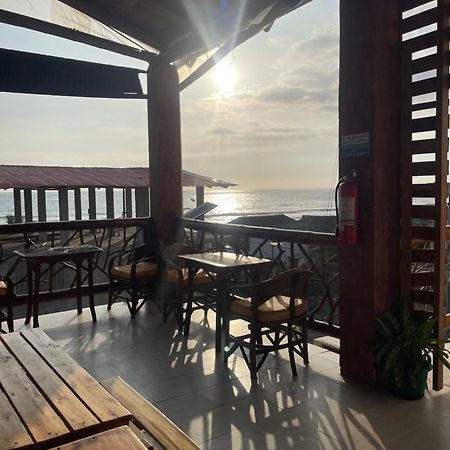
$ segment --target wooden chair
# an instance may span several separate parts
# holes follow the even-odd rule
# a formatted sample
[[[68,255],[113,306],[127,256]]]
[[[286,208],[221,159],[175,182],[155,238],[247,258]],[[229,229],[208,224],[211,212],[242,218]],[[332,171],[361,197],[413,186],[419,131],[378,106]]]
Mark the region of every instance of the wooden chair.
[[[229,313],[231,317],[247,321],[249,333],[241,336],[231,336],[229,329],[229,320],[225,325],[225,361],[239,347],[250,370],[252,380],[257,378],[257,373],[271,351],[278,351],[287,347],[293,376],[297,375],[295,360],[295,354],[301,356],[305,364],[309,364],[308,355],[308,341],[307,328],[308,306],[306,295],[306,287],[311,272],[298,269],[292,269],[277,275],[269,279],[253,285],[247,286],[250,290],[252,296],[245,298],[232,294],[231,302],[229,306]],[[261,354],[260,362],[256,359]]]
[[[14,332],[13,311],[14,292],[13,285],[11,279],[5,276],[0,276],[0,332],[5,332],[1,327],[1,322],[7,322],[9,332]]]
[[[184,244],[172,244],[163,250],[161,257],[162,264],[161,291],[161,301],[163,313],[163,321],[166,322],[169,315],[173,312],[177,321],[180,331],[184,329],[184,335],[189,335],[190,322],[192,311],[202,309],[206,313],[208,309],[214,307],[215,303],[214,288],[214,274],[209,274],[202,270],[199,271],[194,275],[192,293],[200,293],[202,297],[193,297],[193,304],[188,306],[189,296],[189,289],[188,270],[183,266],[182,262],[179,258],[180,255],[189,254],[202,253],[199,250]]]
[[[162,245],[160,241],[156,241],[138,246],[130,250],[121,252],[110,259],[108,272],[109,278],[109,292],[108,309],[109,311],[116,299],[120,298],[126,302],[132,318],[134,318],[143,305],[156,291],[156,285],[160,275],[160,256]]]

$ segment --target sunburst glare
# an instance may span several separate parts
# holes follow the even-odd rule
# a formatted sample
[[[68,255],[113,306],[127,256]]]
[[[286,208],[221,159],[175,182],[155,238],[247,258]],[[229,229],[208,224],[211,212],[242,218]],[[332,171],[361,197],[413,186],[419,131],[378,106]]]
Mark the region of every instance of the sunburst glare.
[[[218,63],[214,69],[214,78],[217,85],[220,93],[224,95],[228,95],[234,92],[237,79],[237,73],[233,64],[228,61],[223,61]]]

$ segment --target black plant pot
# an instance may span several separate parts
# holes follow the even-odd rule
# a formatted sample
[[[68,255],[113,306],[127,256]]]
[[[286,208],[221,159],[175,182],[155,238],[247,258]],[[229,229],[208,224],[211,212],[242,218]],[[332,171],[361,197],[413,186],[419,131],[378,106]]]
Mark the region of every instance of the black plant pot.
[[[427,367],[418,372],[414,383],[408,378],[404,380],[401,386],[397,386],[394,376],[390,376],[390,383],[391,391],[397,396],[404,399],[411,400],[417,400],[422,398],[424,394],[427,384],[427,379],[428,373],[430,369]]]

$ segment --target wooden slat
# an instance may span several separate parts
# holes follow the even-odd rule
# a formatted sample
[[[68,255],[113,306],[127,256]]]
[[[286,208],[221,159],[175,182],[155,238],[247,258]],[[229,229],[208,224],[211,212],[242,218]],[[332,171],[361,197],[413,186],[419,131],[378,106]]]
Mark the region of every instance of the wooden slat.
[[[434,131],[436,128],[436,117],[432,116],[430,117],[416,118],[412,120],[412,131],[413,133],[417,132]]]
[[[412,97],[431,93],[436,92],[437,86],[436,78],[431,78],[427,79],[418,81],[412,83],[411,92]]]
[[[436,31],[431,32],[409,40],[404,42],[403,44],[407,49],[413,53],[422,50],[432,47],[436,46],[438,41],[438,36]]]
[[[33,443],[33,441],[17,415],[8,399],[0,389],[0,450],[6,450],[20,448],[24,447]]]
[[[412,262],[433,263],[434,261],[434,250],[432,249],[412,249]]]
[[[407,11],[413,9],[417,7],[425,4],[429,2],[431,0],[401,0],[400,4],[401,6],[401,10],[403,11]]]
[[[80,366],[71,358],[63,352],[59,346],[53,341],[40,329],[29,329],[21,332],[22,336],[30,343],[47,363],[51,365],[56,372],[72,389],[81,400],[95,415],[101,422],[113,421],[119,424],[126,424],[131,414],[116,400],[92,377]]]
[[[434,284],[434,279],[435,275],[434,272],[416,272],[412,273],[411,278],[412,287],[413,286],[417,287],[426,286],[433,286]]]
[[[428,10],[410,17],[403,19],[401,25],[401,29],[402,33],[407,33],[426,26],[437,22],[437,12],[436,7],[432,9]]]
[[[435,153],[436,149],[436,140],[434,139],[428,139],[424,140],[412,141],[411,148],[412,155],[413,154],[424,154]]]
[[[59,446],[51,450],[112,450],[116,449],[133,450],[145,450],[146,448],[135,435],[127,426],[123,426],[100,433],[65,445]]]
[[[431,70],[436,69],[437,67],[437,55],[435,54],[431,54],[426,56],[412,60],[411,65],[412,70],[412,74],[417,74]]]
[[[427,241],[433,241],[435,237],[435,232],[434,227],[428,227],[414,226],[411,228],[412,234],[412,238]]]
[[[60,415],[71,430],[79,430],[100,423],[85,406],[59,377],[18,333],[12,333],[1,337],[2,341],[5,342],[11,353],[14,354],[33,381],[38,385],[47,401],[58,411]]]
[[[436,194],[435,190],[436,188],[434,183],[428,183],[426,184],[416,184],[412,185],[412,195],[413,197],[422,198],[434,198]]]
[[[413,162],[412,167],[412,175],[415,176],[420,176],[435,175],[436,173],[437,168],[436,166],[436,162],[432,161],[423,161],[419,162]]]
[[[412,110],[413,112],[431,109],[435,109],[436,107],[436,103],[435,101],[431,101],[429,102],[420,103],[414,104],[412,106]]]
[[[434,303],[434,293],[433,291],[429,291],[416,289],[411,289],[411,298],[412,302],[425,304],[429,305],[433,305]]]
[[[104,387],[128,409],[132,412],[135,419],[156,441],[163,449],[172,450],[170,449],[199,450],[198,446],[181,430],[162,413],[132,388],[119,377],[114,377],[101,382]]]
[[[412,208],[412,217],[415,218],[429,219],[433,219],[435,218],[436,210],[434,206],[435,205],[414,205]]]
[[[42,442],[69,433],[68,429],[26,374],[15,358],[6,349],[3,344],[0,344],[0,378],[2,387],[9,399],[13,401],[16,410],[25,424],[31,435],[36,442]]]

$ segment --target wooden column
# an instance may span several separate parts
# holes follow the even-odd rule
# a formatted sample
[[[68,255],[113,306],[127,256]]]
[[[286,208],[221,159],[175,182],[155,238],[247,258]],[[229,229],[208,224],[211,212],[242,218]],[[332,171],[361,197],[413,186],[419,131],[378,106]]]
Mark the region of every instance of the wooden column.
[[[364,2],[357,0],[340,0],[340,77],[339,100],[340,173],[341,177],[356,169],[358,174],[359,192],[359,243],[355,246],[339,246],[340,279],[341,370],[344,377],[367,381],[372,380],[374,367],[372,355],[365,351],[368,339],[372,337],[375,318],[391,308],[399,299],[400,235],[400,113],[401,109],[400,80],[400,49],[401,39],[399,6],[397,1],[387,0]],[[350,136],[368,132],[368,143],[352,149]]]
[[[145,187],[135,187],[135,201],[136,217],[149,217],[149,188]]]
[[[24,189],[24,200],[25,218],[25,222],[32,222],[33,220],[32,199],[32,190],[30,189]]]
[[[68,221],[69,219],[68,195],[68,189],[66,188],[58,188],[59,211],[59,217],[60,221]]]
[[[38,188],[37,193],[38,215],[38,221],[40,222],[44,222],[47,220],[46,201],[46,192],[45,188]]]
[[[13,188],[14,204],[14,217],[15,223],[21,223],[22,221],[22,213],[21,194],[21,190],[17,188]]]
[[[106,216],[109,220],[114,218],[114,193],[113,188],[106,188]]]
[[[88,190],[88,215],[90,220],[95,220],[96,218],[96,191],[94,187],[89,187]]]
[[[81,189],[79,188],[75,188],[74,191],[74,198],[75,216],[75,220],[82,220],[82,215],[81,196]]]
[[[174,237],[175,230],[173,228],[175,217],[182,217],[182,165],[180,111],[179,80],[176,68],[164,60],[155,58],[148,69],[148,108],[149,134],[149,156],[151,188],[150,192],[151,216],[161,239],[166,242],[170,242]]]
[[[124,189],[125,201],[125,217],[130,218],[131,218],[133,214],[132,207],[132,189],[130,188],[126,188]]]

